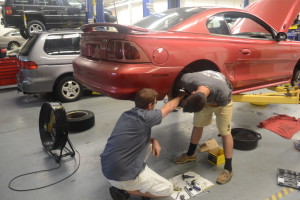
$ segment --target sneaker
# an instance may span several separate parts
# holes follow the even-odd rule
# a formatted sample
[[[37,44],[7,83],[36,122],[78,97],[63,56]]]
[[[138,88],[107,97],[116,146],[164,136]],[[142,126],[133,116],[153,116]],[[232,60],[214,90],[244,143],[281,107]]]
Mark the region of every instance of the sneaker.
[[[233,175],[233,172],[227,171],[229,170],[224,170],[219,176],[216,181],[218,184],[224,184],[230,181]]]
[[[197,158],[196,155],[193,155],[189,156],[185,153],[182,154],[178,157],[175,159],[175,163],[177,164],[181,164],[186,162],[195,161],[196,161]]]
[[[112,187],[109,188],[110,194],[113,200],[127,200],[129,198],[129,194],[125,191],[112,186]]]

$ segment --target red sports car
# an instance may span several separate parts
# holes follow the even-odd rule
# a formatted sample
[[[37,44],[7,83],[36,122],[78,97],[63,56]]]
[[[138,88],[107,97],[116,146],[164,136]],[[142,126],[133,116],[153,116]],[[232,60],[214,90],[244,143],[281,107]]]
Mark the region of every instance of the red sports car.
[[[162,99],[166,94],[170,94],[176,86],[177,81],[184,73],[205,70],[209,69],[222,72],[232,84],[234,88],[233,94],[291,82],[298,85],[300,81],[300,42],[288,40],[286,33],[300,12],[300,0],[259,0],[248,6],[245,10],[230,8],[202,7],[174,8],[161,13],[152,15],[136,23],[132,26],[126,26],[117,24],[99,23],[82,26],[84,32],[81,41],[81,54],[73,61],[74,77],[81,83],[88,88],[116,99],[132,99],[136,91],[142,88],[155,88],[159,94],[158,99]]]

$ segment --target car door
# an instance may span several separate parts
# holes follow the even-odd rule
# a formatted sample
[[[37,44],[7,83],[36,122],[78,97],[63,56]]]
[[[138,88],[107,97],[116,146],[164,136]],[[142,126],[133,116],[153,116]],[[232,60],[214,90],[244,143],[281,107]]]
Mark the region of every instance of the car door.
[[[64,11],[64,17],[65,25],[68,27],[75,27],[80,26],[85,23],[85,19],[86,17],[84,8],[81,2],[77,0],[61,0]]]
[[[263,84],[284,81],[289,79],[292,69],[291,65],[292,61],[292,49],[289,41],[281,41],[279,42],[274,39],[276,32],[270,27],[259,19],[251,15],[243,13],[224,13],[224,17],[228,23],[230,34],[235,44],[236,52],[236,61],[234,71],[235,82],[233,83],[235,88],[238,89],[253,87]]]
[[[64,14],[64,9],[61,5],[59,0],[39,0],[39,5],[41,8],[41,13],[44,15],[46,22],[47,25],[60,25],[64,24],[64,18],[63,20]]]

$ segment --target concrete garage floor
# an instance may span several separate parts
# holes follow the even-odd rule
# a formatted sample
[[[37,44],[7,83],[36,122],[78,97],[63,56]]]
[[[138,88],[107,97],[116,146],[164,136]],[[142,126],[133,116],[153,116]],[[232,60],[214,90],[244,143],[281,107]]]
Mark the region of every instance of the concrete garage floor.
[[[99,155],[103,150],[105,143],[113,128],[116,121],[122,112],[129,109],[133,106],[133,102],[116,100],[103,96],[84,97],[77,102],[63,104],[67,111],[82,109],[93,111],[95,115],[95,127],[80,133],[69,133],[69,137],[73,144],[80,154],[80,165],[78,171],[71,177],[57,184],[42,189],[24,192],[14,191],[8,188],[9,181],[19,175],[29,172],[53,168],[59,165],[43,150],[39,134],[38,123],[40,109],[42,104],[50,99],[26,96],[17,93],[15,88],[0,89],[0,104],[1,108],[0,123],[0,200],[111,200],[108,190],[110,185],[103,176],[100,169]],[[300,131],[291,140],[285,139],[270,131],[256,127],[260,122],[278,114],[285,114],[300,118],[299,105],[282,105],[272,104],[265,106],[257,106],[247,103],[234,103],[233,128],[248,128],[261,133],[262,137],[255,150],[247,151],[234,150],[233,166],[234,174],[232,181],[225,185],[215,185],[207,190],[211,192],[192,198],[192,199],[213,200],[253,200],[280,199],[274,196],[284,188],[276,185],[276,173],[278,168],[300,171],[300,153],[293,147],[294,139],[300,139]],[[214,183],[223,166],[214,167],[207,162],[207,153],[197,152],[198,161],[179,165],[172,163],[175,156],[187,150],[192,127],[192,114],[187,114],[179,111],[172,113],[164,119],[162,124],[154,128],[152,132],[153,136],[159,139],[162,147],[161,157],[157,160],[152,157],[148,159],[148,165],[163,176],[169,178],[187,171],[192,170]],[[60,169],[18,178],[12,183],[13,187],[22,190],[39,187],[59,181],[74,172],[79,163],[79,154],[77,153],[74,159],[70,157],[62,158]],[[221,146],[221,140],[217,136],[218,132],[214,124],[206,128],[201,143],[210,138],[216,138]],[[298,190],[290,191],[283,193],[283,200],[299,200],[300,194]],[[164,103],[158,102],[157,107],[161,107]],[[129,199],[140,199],[133,197]]]

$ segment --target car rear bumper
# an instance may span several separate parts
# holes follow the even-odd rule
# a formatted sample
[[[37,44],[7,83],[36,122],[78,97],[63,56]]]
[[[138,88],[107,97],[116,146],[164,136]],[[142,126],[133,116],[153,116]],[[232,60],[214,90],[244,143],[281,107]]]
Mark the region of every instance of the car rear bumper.
[[[33,78],[24,78],[22,72],[18,72],[16,76],[17,80],[17,87],[18,91],[22,92],[25,94],[31,94],[48,93],[53,91],[53,84],[54,86],[53,78],[48,77],[50,78],[45,77],[37,78],[31,79]]]
[[[8,27],[14,27],[19,28],[24,26],[24,24],[23,17],[20,15],[8,16],[6,15],[5,17],[1,18],[1,23],[3,26],[7,28]]]
[[[154,88],[158,93],[158,100],[163,99],[168,92],[181,69],[181,67],[164,67],[156,66],[150,63],[131,64],[127,63],[120,63],[105,61],[95,61],[79,56],[73,62],[74,73],[73,75],[81,84],[90,89],[113,98],[120,99],[132,100],[134,96],[135,92],[143,88]]]

